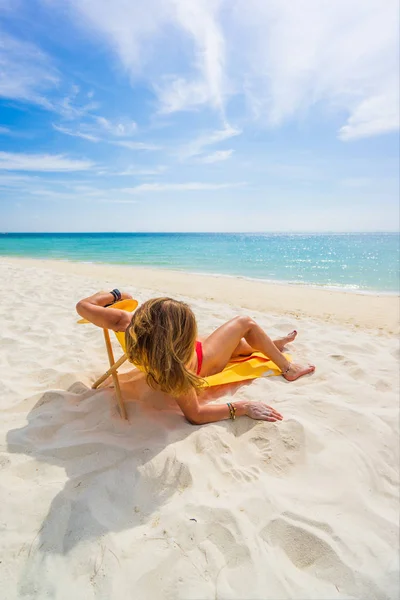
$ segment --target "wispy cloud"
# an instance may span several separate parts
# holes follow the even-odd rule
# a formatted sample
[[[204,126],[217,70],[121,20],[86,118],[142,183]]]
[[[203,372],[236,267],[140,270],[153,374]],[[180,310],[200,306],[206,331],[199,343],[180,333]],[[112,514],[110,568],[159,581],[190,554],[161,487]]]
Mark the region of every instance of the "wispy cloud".
[[[0,170],[19,171],[35,171],[50,172],[79,171],[88,170],[94,166],[93,162],[86,160],[76,160],[68,158],[62,155],[33,154],[0,152]]]
[[[295,118],[304,118],[316,105],[327,114],[346,114],[338,137],[349,140],[394,131],[399,127],[398,75],[399,71],[398,42],[398,0],[361,0],[326,2],[318,0],[303,0],[297,3],[290,0],[240,0],[205,0],[201,3],[184,0],[150,0],[145,6],[138,0],[128,3],[124,0],[69,0],[79,25],[83,23],[95,34],[103,36],[133,80],[146,77],[158,95],[160,111],[167,112],[189,110],[203,106],[211,107],[224,117],[228,101],[241,95],[254,118],[270,126],[278,126]],[[175,36],[169,35],[170,47],[166,48],[165,38],[172,28]],[[175,59],[178,51],[181,58],[178,67]],[[163,52],[163,62],[157,60],[159,52]]]
[[[115,174],[121,176],[144,176],[159,175],[166,171],[166,166],[162,165],[157,165],[159,166],[145,168],[136,166],[131,166]]]
[[[95,110],[98,108],[98,103],[93,101],[86,102],[87,95],[81,93],[80,87],[74,84],[73,83],[68,94],[62,98],[58,99],[51,104],[51,109],[60,114],[64,119],[73,120],[81,118],[91,114]]]
[[[0,188],[12,188],[19,187],[23,184],[27,184],[31,185],[33,183],[37,181],[36,176],[28,175],[24,175],[12,173],[8,173],[0,172]]]
[[[203,134],[181,148],[179,153],[183,159],[201,155],[204,151],[208,147],[219,143],[236,136],[240,135],[243,132],[239,129],[226,124],[224,128]]]
[[[91,101],[86,103],[81,96],[79,87],[75,85],[70,85],[68,93],[62,92],[65,86],[63,83],[61,74],[54,64],[52,59],[35,44],[16,38],[0,30],[0,98],[36,105],[45,110],[57,113],[65,119],[71,120],[85,116],[98,107],[98,103]]]
[[[59,81],[59,75],[48,56],[32,43],[23,41],[5,33],[4,31],[0,31],[1,40],[0,45],[0,97],[35,104],[47,109],[51,109],[51,102],[47,99],[46,94],[49,90],[53,90]]]
[[[113,197],[114,198],[105,198],[100,200],[101,202],[113,204],[137,204],[139,200],[117,198]]]
[[[125,137],[130,136],[136,133],[137,129],[137,124],[133,121],[127,121],[113,122],[106,118],[101,116],[96,116],[95,119],[98,125],[108,133],[111,135],[119,137]]]
[[[224,161],[228,159],[232,156],[233,150],[231,149],[229,150],[225,150],[217,151],[208,155],[202,156],[204,157],[199,158],[199,162],[203,163],[208,164]]]
[[[25,191],[25,196],[27,193],[49,201],[58,201],[64,203],[71,203],[81,201],[96,203],[116,203],[131,204],[139,202],[130,198],[119,198],[118,196],[119,190],[104,190],[80,191],[69,192],[43,188],[37,188],[35,189],[29,189]]]
[[[326,114],[347,113],[349,119],[339,132],[340,139],[349,139],[393,131],[399,126],[398,77],[398,1],[394,0],[378,3],[374,0],[354,0],[349,3],[344,0],[326,3],[315,0],[292,2],[288,0],[272,0],[266,3],[255,0],[237,0],[233,17],[241,20],[241,44],[234,49],[234,39],[230,38],[231,58],[240,62],[247,74],[245,80],[241,71],[235,78],[238,86],[244,80],[247,100],[254,114],[268,124],[276,126],[296,117],[304,118],[317,104],[319,112],[326,109]],[[382,118],[382,111],[388,116]]]
[[[244,182],[234,183],[216,183],[194,182],[190,182],[188,183],[149,183],[141,184],[137,186],[128,188],[123,188],[121,192],[132,194],[155,192],[176,192],[199,191],[212,191],[224,189],[241,187],[246,184]]]
[[[130,150],[155,151],[161,149],[160,146],[150,143],[124,139],[122,140],[117,140],[104,137],[105,131],[99,133],[104,135],[102,136],[91,132],[99,131],[99,128],[95,128],[92,124],[85,123],[80,125],[80,128],[75,130],[61,125],[53,124],[53,128],[63,134],[87,140],[96,143],[101,142],[108,143],[126,148]],[[109,121],[110,125],[106,127],[102,126],[107,130],[107,134],[112,129],[111,137],[128,135],[128,126],[124,130],[121,123],[112,127]],[[117,133],[118,130],[121,133]]]
[[[339,138],[344,141],[368,137],[397,130],[399,126],[399,108],[400,104],[399,83],[393,80],[392,89],[387,90],[387,93],[378,95],[367,99],[360,104],[349,118],[346,125],[340,128],[339,133]]]
[[[100,138],[88,133],[83,132],[78,130],[75,131],[60,125],[52,124],[53,128],[61,133],[74,137],[82,138],[83,139],[94,142],[99,142]]]
[[[161,147],[150,143],[140,142],[134,141],[122,140],[120,141],[109,141],[113,144],[119,146],[124,147],[131,150],[135,150],[154,151],[161,149]]]
[[[172,5],[171,16],[181,30],[191,41],[193,45],[194,64],[197,66],[195,72],[188,77],[177,76],[169,78],[166,84],[158,87],[161,111],[167,113],[185,110],[205,104],[211,105],[224,115],[224,107],[227,90],[225,71],[225,40],[222,29],[218,21],[219,7],[224,3],[219,0],[200,2],[189,2],[185,0],[176,0]]]
[[[150,0],[144,5],[138,0],[129,2],[118,0],[112,3],[107,0],[69,0],[70,5],[74,8],[76,19],[90,29],[102,34],[109,45],[116,53],[130,76],[149,76],[160,98],[160,109],[165,112],[173,112],[209,103],[219,110],[223,111],[224,71],[224,38],[216,18],[222,0],[207,0],[203,2],[188,2],[184,0]],[[156,53],[148,51],[150,45],[153,49],[157,44],[167,59],[168,51],[164,42],[165,30],[169,30],[174,27],[174,37],[186,45],[188,39],[192,50],[186,60],[188,65],[195,65],[195,70],[184,75],[160,72]]]
[[[0,135],[12,135],[12,131],[8,127],[0,126]]]

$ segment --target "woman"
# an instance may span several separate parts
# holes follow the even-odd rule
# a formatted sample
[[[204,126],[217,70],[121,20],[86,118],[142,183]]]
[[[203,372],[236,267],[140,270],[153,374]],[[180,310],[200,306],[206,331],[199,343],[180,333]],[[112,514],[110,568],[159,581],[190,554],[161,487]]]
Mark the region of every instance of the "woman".
[[[168,298],[151,299],[141,305],[133,314],[116,308],[105,308],[119,300],[132,298],[129,294],[121,293],[116,289],[111,292],[99,292],[78,302],[76,308],[79,315],[100,327],[125,332],[127,356],[132,363],[147,373],[147,382],[152,388],[161,390],[174,398],[189,422],[197,425],[245,415],[251,418],[273,422],[282,420],[282,416],[274,409],[263,403],[241,400],[225,404],[199,404],[198,393],[204,384],[202,378],[221,372],[232,358],[249,355],[255,351],[261,352],[268,357],[280,368],[285,379],[292,381],[315,370],[314,365],[302,366],[289,362],[282,353],[283,346],[295,339],[298,332],[294,331],[285,337],[274,341],[249,317],[239,316],[222,325],[202,342],[198,341],[196,320],[188,304]]]

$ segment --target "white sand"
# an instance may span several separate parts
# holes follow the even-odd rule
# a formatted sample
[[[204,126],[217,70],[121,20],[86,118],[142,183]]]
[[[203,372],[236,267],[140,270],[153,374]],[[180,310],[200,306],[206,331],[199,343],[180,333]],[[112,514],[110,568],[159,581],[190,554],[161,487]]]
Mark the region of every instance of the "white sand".
[[[137,269],[0,258],[1,410],[0,582],[1,599],[116,600],[345,599],[395,599],[399,594],[398,413],[399,385],[398,370],[399,346],[391,333],[398,327],[397,298],[355,295],[229,279],[196,276]],[[101,331],[90,325],[77,325],[73,306],[81,296],[117,286],[127,290],[140,300],[165,293],[190,301],[204,335],[237,313],[251,314],[272,334],[280,335],[296,328],[300,333],[291,350],[295,358],[316,362],[317,373],[290,384],[280,378],[260,379],[236,390],[218,391],[218,403],[229,397],[268,401],[286,417],[280,424],[261,423],[245,418],[197,427],[188,424],[177,410],[146,390],[141,377],[125,375],[123,390],[128,399],[129,424],[117,417],[112,389],[93,391],[89,386],[107,367]]]

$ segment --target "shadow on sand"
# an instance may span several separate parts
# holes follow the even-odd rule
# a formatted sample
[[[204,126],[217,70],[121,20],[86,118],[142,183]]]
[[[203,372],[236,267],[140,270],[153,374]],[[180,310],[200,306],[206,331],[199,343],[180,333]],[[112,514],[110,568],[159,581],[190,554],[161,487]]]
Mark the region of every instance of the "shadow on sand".
[[[188,467],[178,454],[178,443],[188,436],[196,436],[201,428],[187,423],[177,406],[166,402],[164,395],[149,391],[141,376],[127,374],[122,383],[123,395],[127,398],[128,422],[121,419],[117,413],[112,389],[92,390],[77,380],[67,391],[47,391],[27,415],[28,422],[24,427],[10,431],[7,436],[8,450],[13,453],[26,454],[40,462],[64,468],[68,479],[64,487],[54,498],[38,534],[37,545],[41,553],[66,554],[77,544],[85,540],[97,539],[109,532],[117,532],[145,524],[157,509],[172,495],[190,486],[192,477]],[[212,427],[235,428],[235,436],[248,431],[254,426],[252,421],[245,419],[234,423],[226,420]],[[206,391],[204,401],[235,393],[239,385]]]

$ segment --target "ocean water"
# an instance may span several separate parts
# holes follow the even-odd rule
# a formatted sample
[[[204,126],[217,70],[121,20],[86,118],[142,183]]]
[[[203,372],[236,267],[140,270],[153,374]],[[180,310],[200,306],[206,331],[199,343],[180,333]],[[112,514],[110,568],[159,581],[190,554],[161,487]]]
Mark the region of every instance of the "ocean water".
[[[234,276],[297,284],[323,286],[356,291],[376,291],[394,293],[399,292],[399,235],[395,233],[304,234],[196,233],[79,233],[73,234],[0,234],[0,256],[15,256],[130,265]]]

